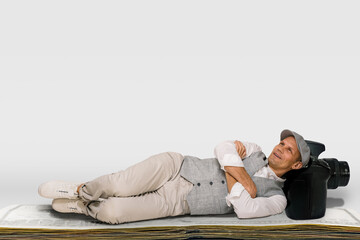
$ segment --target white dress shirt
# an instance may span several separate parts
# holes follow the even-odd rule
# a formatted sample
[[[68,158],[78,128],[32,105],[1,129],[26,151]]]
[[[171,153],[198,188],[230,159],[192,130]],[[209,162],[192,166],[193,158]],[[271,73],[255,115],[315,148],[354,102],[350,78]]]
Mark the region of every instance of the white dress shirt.
[[[270,197],[261,197],[251,198],[250,194],[244,188],[241,183],[237,182],[233,186],[230,193],[227,195],[226,200],[228,206],[233,206],[235,212],[239,218],[247,218],[262,217],[280,213],[285,209],[287,202],[286,197],[282,195],[274,195]],[[228,166],[244,167],[241,157],[238,154],[234,141],[228,140],[230,141],[225,141],[217,145],[214,150],[214,154],[221,166],[221,170],[227,171],[223,167]],[[268,165],[266,165],[254,174],[254,176],[267,178],[282,182],[286,181],[285,180],[277,176]],[[241,141],[246,149],[246,157],[257,151],[262,151],[260,147],[254,143],[245,142]]]

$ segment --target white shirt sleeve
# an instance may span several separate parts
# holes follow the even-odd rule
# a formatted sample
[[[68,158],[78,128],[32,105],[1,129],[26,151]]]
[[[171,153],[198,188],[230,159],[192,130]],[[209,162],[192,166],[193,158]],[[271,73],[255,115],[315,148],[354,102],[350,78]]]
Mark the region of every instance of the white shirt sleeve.
[[[281,213],[286,207],[287,201],[285,196],[279,195],[274,195],[270,197],[261,197],[251,198],[250,194],[249,194],[239,182],[238,182],[233,185],[231,192],[226,198],[226,201],[229,206],[232,205],[236,214],[238,218],[250,218],[263,217]]]
[[[252,153],[260,151],[262,151],[261,147],[254,143],[247,142],[241,141],[244,146],[245,146],[246,150],[246,156],[244,157],[249,157]]]
[[[215,147],[214,152],[215,157],[217,158],[221,167],[221,169],[225,171],[224,166],[229,166],[244,167],[242,160],[237,152],[235,144],[233,141],[229,140],[230,141],[226,141],[222,142]]]
[[[217,158],[221,167],[221,169],[225,171],[224,167],[227,166],[244,167],[242,160],[238,153],[236,149],[236,146],[233,140],[230,140],[222,142],[215,147],[214,152],[215,157]],[[250,156],[253,153],[257,151],[261,151],[260,147],[254,143],[245,142],[241,141],[246,149],[246,157]]]

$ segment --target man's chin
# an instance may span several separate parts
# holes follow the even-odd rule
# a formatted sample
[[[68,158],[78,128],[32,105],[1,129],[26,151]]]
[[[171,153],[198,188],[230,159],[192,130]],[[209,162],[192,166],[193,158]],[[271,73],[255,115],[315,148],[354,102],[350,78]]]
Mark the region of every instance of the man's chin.
[[[280,159],[273,155],[270,155],[268,158],[268,160],[269,164],[276,165],[276,162],[277,164],[280,160]]]
[[[269,156],[269,160],[270,158],[274,161],[282,161],[282,159],[278,157],[273,153]]]
[[[269,161],[272,160],[270,161],[274,161],[276,158],[274,154],[272,153],[268,158]]]

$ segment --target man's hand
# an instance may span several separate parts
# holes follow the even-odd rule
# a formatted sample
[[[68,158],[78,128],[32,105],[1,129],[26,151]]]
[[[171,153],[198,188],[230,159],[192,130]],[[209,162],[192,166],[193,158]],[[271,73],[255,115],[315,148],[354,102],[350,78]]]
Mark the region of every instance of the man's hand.
[[[239,155],[242,159],[246,156],[246,149],[244,145],[240,141],[236,140],[237,141],[234,141],[236,148],[237,151]]]

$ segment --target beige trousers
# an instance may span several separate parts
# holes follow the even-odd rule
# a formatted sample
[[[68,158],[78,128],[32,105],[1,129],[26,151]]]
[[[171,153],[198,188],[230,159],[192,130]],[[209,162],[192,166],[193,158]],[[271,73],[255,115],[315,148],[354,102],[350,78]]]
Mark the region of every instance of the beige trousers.
[[[114,224],[150,219],[160,218],[170,216],[182,215],[190,213],[186,200],[187,195],[191,190],[194,185],[179,175],[179,172],[184,158],[180,153],[170,152],[164,152],[150,157],[141,162],[130,167],[125,170],[110,174],[101,176],[91,181],[85,183],[79,191],[80,198],[86,202],[85,214],[103,222]]]

